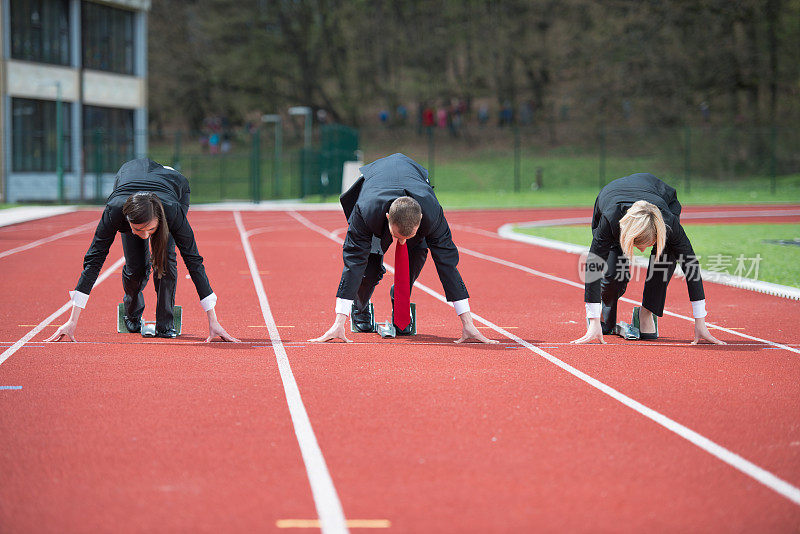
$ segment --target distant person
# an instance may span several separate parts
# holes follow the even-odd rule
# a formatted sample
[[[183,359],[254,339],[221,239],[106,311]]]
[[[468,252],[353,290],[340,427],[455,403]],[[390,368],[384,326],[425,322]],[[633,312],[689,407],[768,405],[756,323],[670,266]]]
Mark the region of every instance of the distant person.
[[[711,335],[705,323],[706,305],[699,263],[689,240],[680,222],[681,207],[674,189],[651,174],[639,173],[612,181],[601,190],[595,202],[592,224],[593,237],[586,265],[585,292],[586,314],[588,325],[586,334],[572,343],[584,343],[597,340],[604,344],[603,335],[612,333],[617,319],[617,304],[627,288],[634,248],[643,251],[652,246],[639,316],[640,339],[655,340],[658,336],[655,316],[663,316],[667,287],[679,261],[685,275],[695,323],[693,344],[706,340],[716,344],[725,344]]]
[[[225,130],[222,135],[221,152],[225,154],[229,153],[231,149],[231,135],[229,130]]]
[[[144,158],[126,162],[118,171],[113,190],[108,199],[90,247],[84,258],[84,268],[75,290],[70,292],[73,307],[70,319],[45,341],[58,341],[66,336],[74,342],[78,319],[88,301],[89,295],[117,234],[120,233],[125,259],[122,275],[124,315],[125,325],[130,332],[140,332],[145,304],[143,293],[152,268],[157,299],[156,310],[156,337],[174,338],[177,334],[173,326],[173,315],[177,278],[176,244],[180,252],[208,318],[209,330],[207,342],[218,336],[226,341],[239,341],[226,332],[218,321],[214,310],[217,300],[208,280],[187,215],[189,208],[190,189],[187,178],[173,169]]]
[[[406,124],[408,116],[408,110],[403,104],[399,104],[396,109],[397,120],[399,125],[403,126]]]
[[[485,104],[481,104],[478,110],[478,122],[480,126],[484,126],[488,123],[490,115],[488,106]]]
[[[424,128],[431,128],[435,126],[434,110],[429,105],[424,108],[422,117],[424,118],[422,123]]]
[[[428,180],[427,170],[403,154],[396,153],[360,168],[361,176],[351,188],[339,198],[349,225],[343,246],[344,267],[336,296],[335,319],[333,326],[321,336],[310,341],[321,342],[337,339],[348,341],[344,326],[350,313],[353,327],[358,332],[372,332],[372,324],[369,305],[374,290],[386,271],[383,265],[383,256],[394,241],[399,254],[407,253],[405,269],[409,285],[406,289],[408,295],[423,266],[430,251],[448,302],[452,302],[462,324],[462,333],[457,343],[472,339],[487,343],[497,343],[485,337],[474,325],[469,308],[467,289],[457,268],[459,256],[442,209]],[[408,333],[411,325],[396,325],[399,333]],[[397,317],[394,307],[395,286],[391,289],[393,316]],[[396,280],[404,267],[396,262]]]
[[[705,123],[709,123],[710,121],[710,108],[709,104],[705,101],[703,101],[700,105],[700,109],[703,122]]]
[[[218,133],[214,132],[209,137],[209,152],[212,154],[218,154],[219,152],[220,141],[220,137]]]
[[[437,110],[437,124],[440,129],[445,129],[448,125],[448,118],[449,114],[445,104]]]

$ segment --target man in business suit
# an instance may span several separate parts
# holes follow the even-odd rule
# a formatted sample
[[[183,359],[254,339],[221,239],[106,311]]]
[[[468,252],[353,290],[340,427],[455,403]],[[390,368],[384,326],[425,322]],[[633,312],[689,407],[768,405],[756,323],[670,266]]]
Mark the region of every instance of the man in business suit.
[[[456,342],[474,339],[486,343],[496,343],[479,332],[473,323],[469,309],[467,289],[457,269],[458,253],[442,209],[428,180],[428,173],[422,166],[406,156],[398,153],[378,160],[361,168],[362,177],[340,198],[349,225],[343,247],[344,268],[337,293],[335,323],[325,334],[312,340],[318,342],[339,339],[349,342],[344,327],[347,317],[353,312],[352,322],[356,331],[367,331],[371,328],[369,304],[372,293],[385,272],[383,256],[395,239],[399,245],[407,244],[410,282],[412,287],[423,266],[430,250],[448,302],[452,302],[462,323],[462,335]]]

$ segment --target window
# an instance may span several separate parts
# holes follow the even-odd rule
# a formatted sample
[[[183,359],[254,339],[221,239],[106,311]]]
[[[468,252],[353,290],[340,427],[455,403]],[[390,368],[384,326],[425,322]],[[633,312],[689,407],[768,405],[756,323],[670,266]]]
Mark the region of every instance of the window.
[[[12,98],[12,170],[16,172],[55,172],[57,168],[57,102],[49,101]],[[62,144],[62,163],[64,172],[72,169],[71,150],[71,103],[61,102]]]
[[[11,0],[10,5],[11,33],[11,58],[62,65],[70,65],[69,12],[69,0]]]
[[[116,172],[123,163],[134,158],[134,110],[101,107],[93,106],[84,106],[83,111],[84,145],[84,168],[87,173],[108,172]]]
[[[128,11],[90,2],[82,2],[82,52],[84,68],[106,71],[124,74],[134,74],[134,12]]]

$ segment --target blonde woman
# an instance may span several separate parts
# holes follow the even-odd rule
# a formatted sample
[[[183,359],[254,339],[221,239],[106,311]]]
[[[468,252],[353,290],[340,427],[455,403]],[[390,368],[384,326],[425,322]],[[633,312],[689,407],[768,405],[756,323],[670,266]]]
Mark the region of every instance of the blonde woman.
[[[725,344],[711,335],[705,323],[705,299],[699,264],[691,244],[680,223],[681,206],[677,199],[675,190],[651,174],[639,173],[612,181],[602,189],[595,202],[592,224],[593,238],[586,264],[585,303],[588,325],[586,334],[572,343],[586,343],[595,340],[605,343],[602,335],[611,333],[617,321],[617,301],[625,292],[630,276],[630,259],[635,248],[641,251],[652,247],[639,315],[640,339],[654,339],[658,338],[655,317],[663,315],[667,286],[679,261],[685,275],[695,323],[694,344],[704,340],[717,344]]]

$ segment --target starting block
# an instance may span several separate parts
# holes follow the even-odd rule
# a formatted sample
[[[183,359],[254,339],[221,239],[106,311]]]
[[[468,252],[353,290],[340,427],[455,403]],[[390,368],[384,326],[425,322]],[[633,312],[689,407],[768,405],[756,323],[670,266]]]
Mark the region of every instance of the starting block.
[[[379,323],[376,325],[378,333],[384,338],[393,338],[399,335],[416,335],[417,329],[416,308],[415,303],[411,303],[411,318],[410,331],[407,333],[400,333],[394,323],[394,314],[392,314],[392,319],[388,320],[384,323]]]
[[[177,335],[180,335],[182,330],[182,306],[174,306],[173,311],[173,326]],[[123,303],[118,304],[117,329],[118,333],[131,333],[127,328],[124,320],[125,312]],[[147,322],[143,321],[140,334],[144,337],[155,337],[156,333],[156,327],[155,322]]]
[[[624,322],[620,322],[615,325],[612,333],[620,336],[627,340],[638,340],[640,337],[640,333],[638,328],[630,324]]]
[[[640,307],[634,307],[633,311],[631,324],[623,322],[618,322],[615,326],[612,333],[620,336],[627,340],[653,340],[658,338],[658,333],[657,316],[653,316],[655,327],[655,333],[642,333],[640,327],[640,319],[639,315],[640,311]]]
[[[415,335],[417,332],[416,304],[411,302],[411,318],[410,331],[407,333],[400,333],[394,323],[394,318],[393,313],[391,319],[384,322],[378,322],[375,320],[374,307],[370,302],[369,307],[370,318],[372,326],[370,330],[357,330],[352,320],[352,311],[351,314],[351,333],[366,333],[377,332],[382,338],[394,338],[398,335]]]

